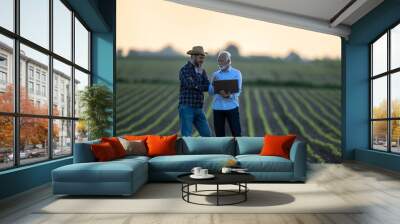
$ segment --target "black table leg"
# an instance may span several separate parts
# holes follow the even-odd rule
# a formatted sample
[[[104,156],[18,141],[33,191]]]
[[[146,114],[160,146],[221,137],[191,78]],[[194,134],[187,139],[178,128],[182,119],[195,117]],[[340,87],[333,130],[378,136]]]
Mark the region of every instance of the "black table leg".
[[[187,197],[187,201],[190,202],[189,198],[190,192],[190,184],[188,184],[187,187],[187,192],[188,190]]]
[[[247,181],[245,184],[245,193],[244,197],[245,195],[245,200],[243,201],[247,201],[247,191],[248,193],[247,185]]]
[[[195,192],[197,192],[198,191],[197,184],[195,184]]]
[[[217,206],[219,206],[219,184],[217,184]]]

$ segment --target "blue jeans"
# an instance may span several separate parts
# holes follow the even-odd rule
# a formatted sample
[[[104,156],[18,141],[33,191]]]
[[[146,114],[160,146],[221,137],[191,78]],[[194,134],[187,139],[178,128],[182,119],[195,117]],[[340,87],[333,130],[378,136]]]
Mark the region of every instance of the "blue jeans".
[[[179,108],[180,125],[181,135],[184,136],[191,136],[192,134],[192,130],[193,124],[199,133],[200,135],[201,136],[205,137],[209,137],[211,136],[211,132],[204,112],[202,108],[197,108],[184,105],[180,105]]]

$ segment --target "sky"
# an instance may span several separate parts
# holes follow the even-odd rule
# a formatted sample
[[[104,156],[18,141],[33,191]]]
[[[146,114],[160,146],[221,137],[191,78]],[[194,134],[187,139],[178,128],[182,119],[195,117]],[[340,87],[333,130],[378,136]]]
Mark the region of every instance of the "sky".
[[[242,55],[260,55],[285,56],[292,51],[299,53],[302,57],[310,59],[327,57],[332,58],[340,58],[340,38],[335,36],[265,22],[217,12],[195,8],[161,0],[117,0],[117,47],[125,53],[130,49],[145,50],[159,50],[167,45],[171,45],[180,52],[184,53],[195,45],[202,45],[206,50],[213,53],[223,48],[229,43],[233,43],[239,46]]]

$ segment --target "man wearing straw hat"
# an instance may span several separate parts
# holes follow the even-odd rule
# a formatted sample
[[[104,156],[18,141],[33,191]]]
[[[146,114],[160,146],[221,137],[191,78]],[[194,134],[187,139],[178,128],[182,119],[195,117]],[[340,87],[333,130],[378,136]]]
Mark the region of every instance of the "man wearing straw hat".
[[[192,130],[193,124],[201,136],[208,137],[212,135],[203,109],[204,97],[203,93],[208,91],[210,83],[206,73],[202,66],[203,65],[206,53],[202,46],[195,46],[186,53],[192,58],[180,69],[179,76],[180,84],[179,107],[180,128],[182,136],[192,136]]]

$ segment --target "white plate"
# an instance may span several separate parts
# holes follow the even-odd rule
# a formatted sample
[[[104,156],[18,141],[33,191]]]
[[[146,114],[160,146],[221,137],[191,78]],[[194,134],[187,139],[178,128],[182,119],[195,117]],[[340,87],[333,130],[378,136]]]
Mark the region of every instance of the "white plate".
[[[191,176],[190,174],[190,178],[197,179],[210,179],[216,177],[214,175],[210,174],[202,176],[200,175],[196,175],[192,174]]]

